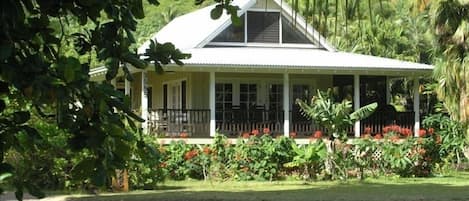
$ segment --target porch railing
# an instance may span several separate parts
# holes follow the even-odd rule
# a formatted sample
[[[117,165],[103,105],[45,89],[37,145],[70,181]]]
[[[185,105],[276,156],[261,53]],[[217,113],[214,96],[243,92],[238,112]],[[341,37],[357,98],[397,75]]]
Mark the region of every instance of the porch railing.
[[[387,114],[379,113],[375,113],[366,119],[361,121],[361,132],[364,133],[365,128],[370,128],[371,133],[374,134],[379,133],[383,133],[383,129],[384,127],[392,124],[398,125],[402,128],[404,128],[411,129],[413,132],[414,124],[414,112],[410,111],[411,112],[405,112],[385,113]]]
[[[210,109],[152,109],[149,114],[149,131],[154,134],[159,134],[168,137],[176,137],[183,133],[187,133],[188,137],[209,137]],[[241,135],[246,132],[250,132],[256,128],[262,133],[264,128],[268,128],[273,134],[283,134],[284,122],[284,112],[276,110],[259,109],[257,110],[228,110],[216,112],[216,127],[218,131],[231,137],[236,137]],[[394,114],[388,114],[376,113],[366,119],[361,121],[361,134],[364,133],[364,129],[369,127],[372,134],[381,133],[384,127],[391,124],[396,124],[404,128],[413,129],[414,123],[414,112],[398,112]],[[296,111],[290,111],[290,131],[296,133],[298,137],[308,137],[318,130],[325,131],[325,129],[319,126],[303,116]],[[354,137],[353,130],[353,126],[348,131],[350,137]]]
[[[151,109],[149,115],[149,129],[150,133],[157,134],[161,134],[168,137],[175,137],[179,135],[184,132],[189,136],[194,137],[204,137],[208,136],[209,131],[210,113],[210,109]]]

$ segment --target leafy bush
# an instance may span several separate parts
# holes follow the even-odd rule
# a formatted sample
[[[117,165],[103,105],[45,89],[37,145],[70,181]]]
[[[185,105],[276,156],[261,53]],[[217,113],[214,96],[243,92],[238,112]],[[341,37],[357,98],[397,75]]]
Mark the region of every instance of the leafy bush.
[[[467,146],[467,141],[463,125],[459,122],[451,119],[450,117],[440,113],[441,114],[434,114],[426,117],[423,121],[423,126],[427,128],[428,134],[437,137],[439,142],[441,142],[441,146],[439,152],[441,157],[446,159],[450,163],[455,163],[459,166],[462,161],[463,151],[465,146]]]
[[[162,156],[164,153],[164,147],[157,144],[156,145],[157,139],[151,136],[145,136],[144,140],[146,143],[141,142],[136,145],[142,147],[138,149],[134,146],[134,152],[136,153],[133,158],[133,160],[128,163],[129,181],[131,188],[136,189],[154,189],[158,183],[163,182],[166,176],[167,172],[165,168],[166,162],[165,164],[164,159]]]

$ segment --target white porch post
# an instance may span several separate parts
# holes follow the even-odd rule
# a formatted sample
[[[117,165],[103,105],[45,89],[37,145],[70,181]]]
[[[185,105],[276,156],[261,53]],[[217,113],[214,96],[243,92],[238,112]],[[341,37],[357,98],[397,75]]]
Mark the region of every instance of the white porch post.
[[[213,137],[215,136],[216,132],[216,126],[215,99],[215,72],[210,72],[209,85],[209,98],[210,116],[210,136]]]
[[[290,102],[289,79],[289,75],[288,73],[284,73],[283,84],[283,101],[284,119],[284,135],[285,137],[289,137],[290,129]]]
[[[129,96],[130,94],[130,82],[126,79],[124,79],[124,85],[125,83],[124,88],[125,86],[124,90],[124,94]]]
[[[413,96],[413,100],[414,106],[413,104],[414,112],[414,123],[415,121],[414,128],[414,136],[417,137],[419,136],[420,124],[420,109],[419,105],[420,101],[419,92],[419,79],[418,77],[414,77],[413,90],[414,92]]]
[[[147,75],[146,71],[142,71],[141,82],[141,118],[145,120],[146,121],[142,122],[142,130],[145,135],[147,133],[148,121],[148,96],[146,88],[147,88]]]
[[[357,74],[355,74],[354,77],[354,102],[353,100],[354,105],[354,109],[355,111],[359,109],[360,107],[360,76]],[[354,123],[354,133],[356,138],[359,138],[360,136],[361,131],[360,126],[360,121],[358,121]]]
[[[389,104],[387,105],[391,104],[392,99],[391,90],[391,81],[389,76],[386,76],[386,85],[385,83],[386,89],[386,104]]]

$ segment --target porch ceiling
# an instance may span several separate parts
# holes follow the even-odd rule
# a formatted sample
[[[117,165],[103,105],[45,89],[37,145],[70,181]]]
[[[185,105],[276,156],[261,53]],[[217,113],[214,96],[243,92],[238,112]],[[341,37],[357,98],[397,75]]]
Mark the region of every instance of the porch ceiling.
[[[211,48],[196,48],[185,51],[192,54],[191,58],[182,62],[186,63],[184,67],[179,67],[174,65],[170,65],[165,69],[177,71],[214,71],[231,72],[267,72],[316,73],[321,74],[326,73],[349,74],[353,74],[357,73],[362,74],[399,74],[406,73],[406,75],[422,75],[431,73],[434,67],[429,65],[373,56],[341,52],[333,52],[317,49],[283,48],[232,47],[215,47]]]

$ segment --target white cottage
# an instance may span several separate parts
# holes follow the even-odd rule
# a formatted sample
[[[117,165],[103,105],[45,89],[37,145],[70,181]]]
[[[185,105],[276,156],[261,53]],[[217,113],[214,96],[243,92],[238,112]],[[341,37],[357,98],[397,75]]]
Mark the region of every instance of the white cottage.
[[[390,101],[390,80],[396,77],[404,77],[417,78],[431,74],[433,66],[385,58],[337,51],[316,31],[310,26],[285,3],[280,0],[235,0],[234,4],[240,7],[238,13],[243,22],[241,26],[233,26],[229,16],[225,15],[215,21],[210,18],[210,12],[214,6],[210,6],[176,18],[152,37],[159,42],[170,42],[183,51],[192,55],[190,59],[184,60],[185,66],[171,64],[164,67],[166,74],[156,75],[151,67],[144,70],[133,70],[135,81],[130,83],[122,78],[116,79],[116,86],[132,97],[132,106],[147,121],[142,124],[143,129],[149,133],[172,137],[184,132],[192,138],[210,138],[217,132],[235,137],[255,129],[269,128],[273,133],[288,136],[290,132],[295,132],[300,136],[307,136],[320,128],[302,115],[295,103],[295,99],[309,99],[318,90],[333,88],[338,99],[348,98],[352,100],[355,108],[371,102],[378,102],[381,108],[386,108]],[[412,129],[416,135],[420,124],[418,79],[414,79],[413,110],[405,112],[397,112],[383,109],[368,119],[358,122],[350,130],[350,136],[359,137],[365,126],[372,128],[372,132],[379,133],[386,124],[393,123]],[[94,68],[91,73],[93,80],[103,79],[106,68]],[[148,43],[139,48],[139,52],[143,53]]]

